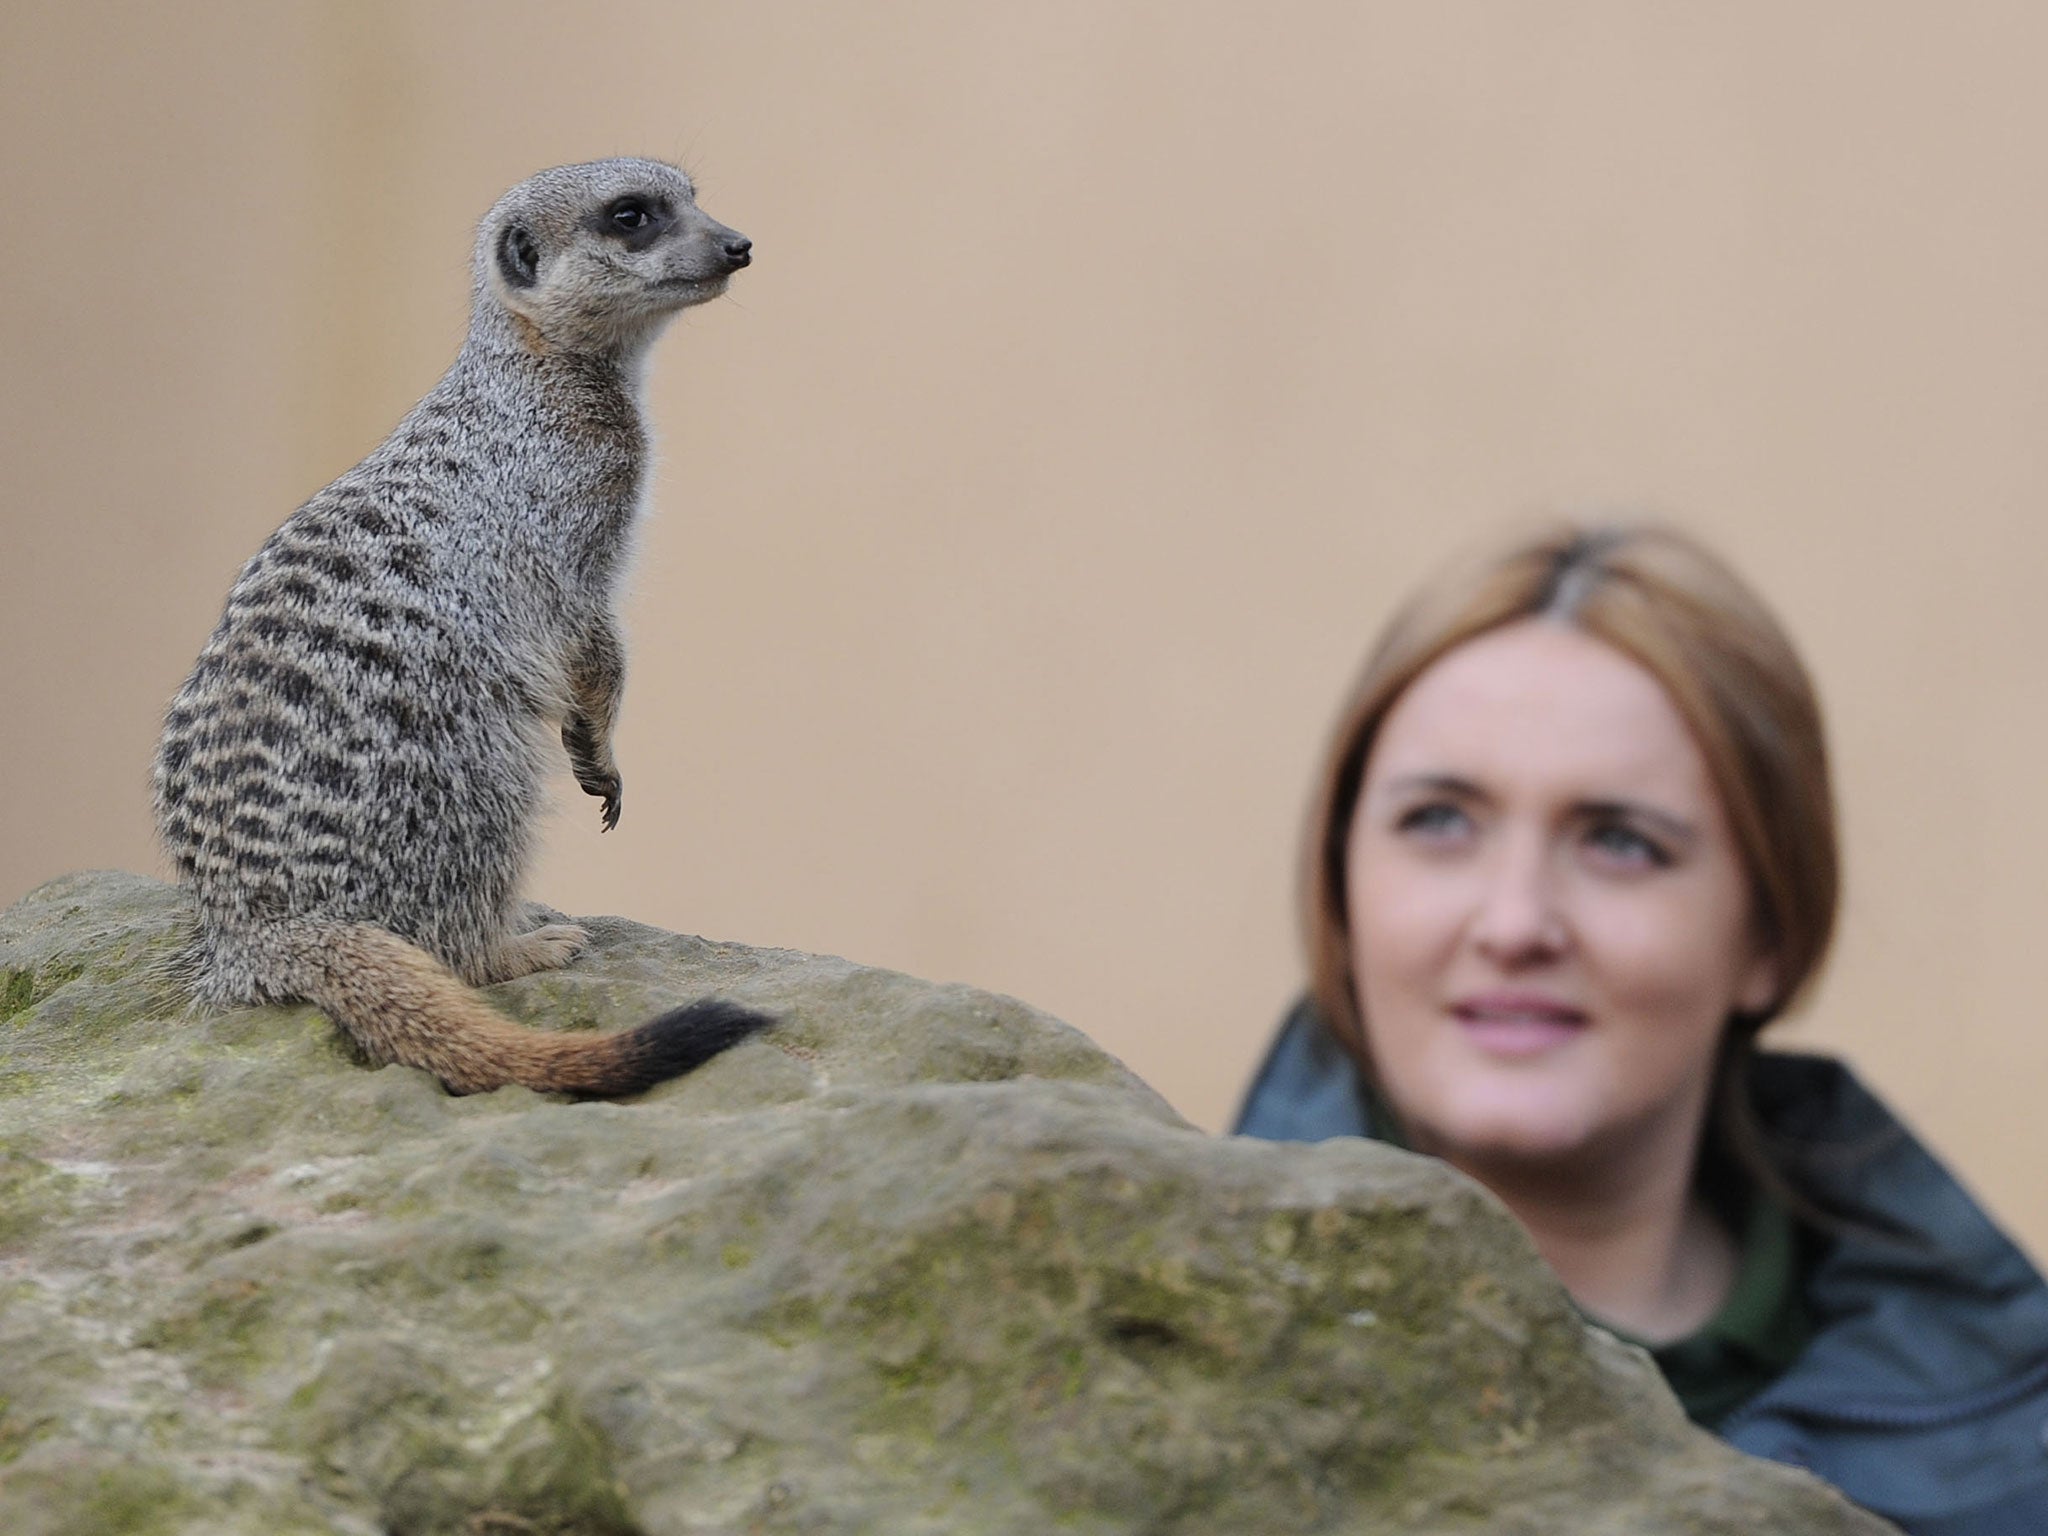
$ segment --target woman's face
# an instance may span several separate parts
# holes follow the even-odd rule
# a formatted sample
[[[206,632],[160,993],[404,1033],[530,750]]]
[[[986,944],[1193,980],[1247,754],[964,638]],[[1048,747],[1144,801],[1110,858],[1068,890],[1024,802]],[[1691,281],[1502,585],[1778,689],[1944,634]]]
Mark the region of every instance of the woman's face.
[[[1747,878],[1703,757],[1676,708],[1650,673],[1611,647],[1563,624],[1533,619],[1487,633],[1444,655],[1412,684],[1386,716],[1370,753],[1347,848],[1352,956],[1369,1044],[1386,1091],[1420,1147],[1470,1169],[1694,1155],[1722,1029],[1730,1011],[1768,1006],[1777,978],[1757,944]]]

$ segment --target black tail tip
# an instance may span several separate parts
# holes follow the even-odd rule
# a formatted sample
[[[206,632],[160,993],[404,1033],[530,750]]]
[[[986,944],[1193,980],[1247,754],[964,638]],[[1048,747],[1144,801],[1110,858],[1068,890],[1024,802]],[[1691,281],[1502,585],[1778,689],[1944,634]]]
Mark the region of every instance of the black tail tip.
[[[775,1024],[777,1019],[727,999],[710,997],[667,1012],[629,1032],[627,1052],[632,1084],[621,1091],[636,1092],[684,1074],[745,1039]]]

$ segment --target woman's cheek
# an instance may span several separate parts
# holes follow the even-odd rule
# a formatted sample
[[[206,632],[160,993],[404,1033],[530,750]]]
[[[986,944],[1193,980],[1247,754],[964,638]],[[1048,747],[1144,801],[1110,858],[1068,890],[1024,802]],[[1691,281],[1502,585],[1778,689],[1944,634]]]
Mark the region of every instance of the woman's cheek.
[[[1461,927],[1461,914],[1469,905],[1469,873],[1391,850],[1385,856],[1371,859],[1360,872],[1353,914],[1354,943],[1362,932],[1367,946],[1381,952],[1384,958],[1405,966],[1438,962],[1445,947],[1454,945]]]
[[[1718,1030],[1725,981],[1738,936],[1724,931],[1719,912],[1685,887],[1673,885],[1660,889],[1619,890],[1590,905],[1580,928],[1580,942],[1612,1001],[1629,1012],[1675,1020],[1702,1013],[1710,1026]]]
[[[1700,933],[1695,915],[1614,926],[1604,955],[1592,965],[1610,1042],[1618,1061],[1639,1063],[1638,1069],[1623,1073],[1641,1091],[1658,1092],[1669,1087],[1669,1077],[1690,1078],[1710,1071],[1724,1022],[1725,992],[1718,966],[1702,963],[1712,944],[1685,943],[1686,936]]]

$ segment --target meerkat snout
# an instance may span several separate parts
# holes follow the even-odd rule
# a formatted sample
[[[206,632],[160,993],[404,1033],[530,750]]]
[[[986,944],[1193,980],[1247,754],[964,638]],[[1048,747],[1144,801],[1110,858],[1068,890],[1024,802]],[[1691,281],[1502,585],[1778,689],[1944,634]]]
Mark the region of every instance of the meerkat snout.
[[[736,271],[750,264],[752,241],[746,237],[735,234],[734,237],[725,242],[724,249],[729,267]]]

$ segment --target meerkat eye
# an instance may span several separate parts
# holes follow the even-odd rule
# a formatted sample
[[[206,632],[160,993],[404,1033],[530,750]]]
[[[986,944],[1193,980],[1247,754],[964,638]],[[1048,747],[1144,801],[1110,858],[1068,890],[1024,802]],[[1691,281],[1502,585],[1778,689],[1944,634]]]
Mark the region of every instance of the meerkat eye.
[[[645,228],[651,221],[651,215],[646,205],[638,199],[628,198],[620,201],[611,208],[609,218],[613,226],[623,231],[632,232]]]

